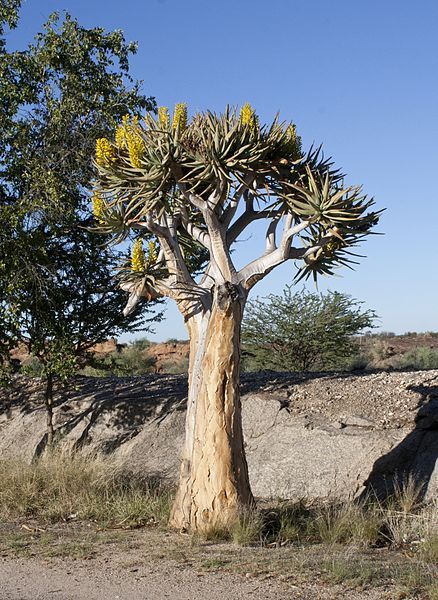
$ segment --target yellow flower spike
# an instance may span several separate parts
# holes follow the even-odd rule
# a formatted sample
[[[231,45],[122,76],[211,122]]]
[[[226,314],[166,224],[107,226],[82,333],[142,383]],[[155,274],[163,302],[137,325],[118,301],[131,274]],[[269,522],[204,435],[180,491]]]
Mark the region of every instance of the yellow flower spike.
[[[105,207],[105,203],[102,197],[96,192],[95,192],[92,197],[92,212],[94,217],[100,222],[104,219],[102,219]]]
[[[145,256],[142,243],[142,240],[139,238],[135,240],[135,241],[132,247],[131,256],[131,270],[134,272],[142,272],[145,267]]]
[[[294,123],[290,123],[286,129],[286,135],[288,142],[295,143],[297,139],[296,131],[296,127]]]
[[[139,133],[133,130],[130,130],[127,137],[127,144],[130,161],[134,168],[140,169],[142,165],[141,162],[145,149],[145,144],[143,139]]]
[[[116,146],[120,149],[125,149],[127,142],[127,137],[129,129],[129,116],[128,114],[124,116],[123,115],[121,124],[117,127],[115,135],[115,140]]]
[[[179,103],[175,105],[173,117],[172,128],[174,131],[178,129],[181,134],[187,127],[187,103]]]
[[[156,263],[158,255],[157,252],[157,248],[156,244],[152,239],[148,244],[148,264],[151,265]]]
[[[96,140],[96,161],[99,166],[108,167],[116,160],[115,151],[112,145],[107,138],[100,138]]]
[[[169,110],[168,108],[164,106],[160,106],[159,108],[158,106],[158,125],[161,130],[169,131],[170,127],[170,119]]]
[[[337,249],[339,249],[339,244],[337,240],[335,239],[331,239],[321,250],[323,255],[330,258],[333,258]]]
[[[286,129],[285,134],[289,149],[295,159],[299,159],[301,156],[301,137],[297,135],[296,126],[291,122]]]
[[[245,126],[249,127],[250,131],[254,131],[258,125],[258,118],[254,110],[249,103],[245,103],[241,109],[240,114],[240,122]]]

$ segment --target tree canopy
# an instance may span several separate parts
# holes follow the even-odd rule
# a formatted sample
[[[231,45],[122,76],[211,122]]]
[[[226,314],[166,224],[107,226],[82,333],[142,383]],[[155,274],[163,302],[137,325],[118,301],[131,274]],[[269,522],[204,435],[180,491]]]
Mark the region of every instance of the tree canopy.
[[[0,60],[0,121],[0,255],[0,355],[4,364],[12,346],[23,340],[51,371],[57,363],[56,372],[70,364],[69,360],[53,360],[54,355],[80,356],[94,343],[122,332],[144,328],[147,315],[139,308],[129,316],[123,316],[124,294],[114,283],[114,273],[122,255],[104,245],[105,237],[100,239],[90,231],[89,190],[94,174],[89,158],[97,139],[103,135],[110,135],[123,114],[155,109],[154,101],[141,92],[141,82],[132,81],[129,74],[129,59],[136,49],[135,44],[127,43],[121,31],[106,32],[101,28],[86,29],[68,14],[52,14],[43,30],[25,50],[9,52],[3,34],[7,25],[15,26],[20,2],[2,1]]]
[[[98,179],[95,194],[94,209],[102,230],[112,234],[118,242],[133,229],[140,234],[153,235],[161,248],[156,260],[145,261],[142,271],[134,268],[143,290],[150,294],[176,297],[182,288],[193,292],[212,288],[212,282],[239,281],[247,290],[277,265],[289,259],[304,261],[296,279],[322,274],[331,275],[336,265],[349,265],[353,262],[351,249],[370,233],[378,220],[378,212],[371,210],[374,201],[366,198],[359,186],[345,186],[343,174],[315,147],[304,153],[294,123],[281,123],[276,117],[271,124],[260,126],[257,115],[248,104],[239,113],[229,108],[221,115],[209,112],[197,114],[188,122],[186,105],[176,106],[172,121],[166,108],[159,108],[157,118],[149,112],[144,119],[125,117],[117,130],[114,141],[104,138],[97,141],[96,160]],[[265,246],[258,258],[237,272],[230,254],[231,247],[250,223],[261,219],[268,220]],[[182,251],[189,244],[203,245],[209,255],[209,264],[201,284],[196,284],[189,275]],[[282,219],[284,227],[277,244],[276,231]],[[299,247],[292,247],[292,240],[300,242]],[[177,291],[170,281],[180,284]]]

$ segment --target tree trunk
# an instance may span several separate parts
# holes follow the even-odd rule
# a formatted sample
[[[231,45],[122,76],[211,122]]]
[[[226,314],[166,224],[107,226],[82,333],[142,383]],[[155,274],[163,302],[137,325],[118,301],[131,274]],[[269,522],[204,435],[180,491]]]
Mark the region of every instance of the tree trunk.
[[[46,411],[46,420],[47,442],[47,447],[52,448],[54,439],[53,414],[53,377],[52,373],[48,373],[46,377],[45,403]]]
[[[249,482],[247,465],[244,451],[239,388],[240,348],[240,329],[245,296],[236,286],[228,283],[214,288],[211,309],[202,311],[186,320],[190,338],[189,391],[186,424],[186,437],[182,457],[179,485],[169,524],[183,530],[205,531],[217,526],[227,526],[238,518],[240,509],[253,503]]]

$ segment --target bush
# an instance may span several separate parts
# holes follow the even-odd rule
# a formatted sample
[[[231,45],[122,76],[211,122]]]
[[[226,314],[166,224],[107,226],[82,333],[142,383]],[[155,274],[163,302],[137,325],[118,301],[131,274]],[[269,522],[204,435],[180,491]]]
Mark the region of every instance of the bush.
[[[134,340],[131,344],[131,346],[139,351],[142,351],[148,349],[152,344],[152,342],[146,338],[140,338],[142,339]]]
[[[402,356],[400,363],[401,368],[405,368],[422,370],[433,369],[438,369],[438,350],[431,349],[426,347],[419,347],[409,351]]]
[[[161,373],[172,374],[187,374],[189,366],[189,358],[184,358],[177,361],[172,361],[170,360],[163,363],[160,370]]]
[[[134,344],[124,348],[123,348],[121,352],[115,352],[110,355],[110,367],[113,374],[118,376],[137,375],[141,375],[153,372],[154,370],[155,358],[146,355],[143,350],[140,349]]]
[[[21,373],[30,377],[41,377],[43,374],[43,366],[41,362],[36,356],[30,356],[24,360],[20,368]]]
[[[290,286],[286,286],[281,296],[271,294],[266,298],[249,301],[247,307],[242,326],[242,333],[244,368],[250,370],[265,369],[302,371],[344,369],[358,353],[358,345],[354,337],[366,329],[374,326],[376,315],[372,310],[362,311],[360,302],[347,295],[337,292],[329,292],[325,294],[311,293],[304,290],[293,294]]]
[[[138,376],[154,372],[155,358],[147,355],[145,349],[151,344],[146,340],[139,340],[120,350],[112,352],[102,359],[92,361],[92,364],[86,366],[81,372],[84,375],[98,377],[112,375],[120,377],[129,376]]]

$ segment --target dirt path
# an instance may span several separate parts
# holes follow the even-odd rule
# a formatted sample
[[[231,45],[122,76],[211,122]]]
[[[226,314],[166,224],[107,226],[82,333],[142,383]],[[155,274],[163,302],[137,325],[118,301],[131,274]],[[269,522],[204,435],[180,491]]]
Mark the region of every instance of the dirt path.
[[[77,600],[81,599],[94,600],[160,600],[170,598],[178,600],[211,600],[236,599],[271,600],[311,598],[310,596],[292,593],[277,583],[252,579],[224,573],[200,573],[184,567],[180,568],[170,564],[156,565],[153,569],[149,566],[134,567],[123,569],[105,562],[59,561],[48,563],[33,559],[3,559],[0,565],[1,600]]]
[[[2,557],[0,561],[0,600],[162,600],[166,599],[183,600],[282,600],[330,600],[347,598],[351,600],[382,600],[381,592],[371,590],[363,593],[311,585],[303,589],[271,580],[264,580],[226,573],[208,572],[204,573],[166,561],[151,565],[132,566],[123,569],[104,560],[95,559],[91,561],[51,559],[47,561],[31,558],[21,558],[13,559]]]

